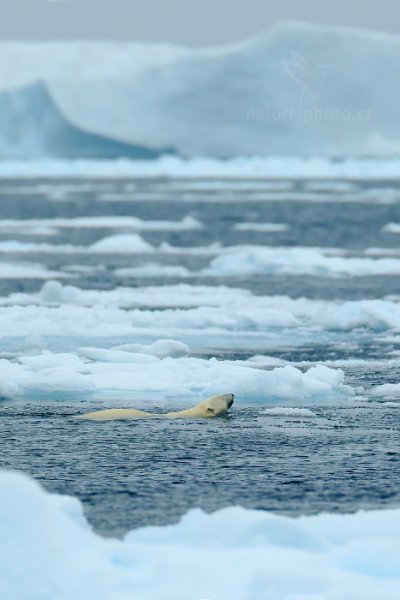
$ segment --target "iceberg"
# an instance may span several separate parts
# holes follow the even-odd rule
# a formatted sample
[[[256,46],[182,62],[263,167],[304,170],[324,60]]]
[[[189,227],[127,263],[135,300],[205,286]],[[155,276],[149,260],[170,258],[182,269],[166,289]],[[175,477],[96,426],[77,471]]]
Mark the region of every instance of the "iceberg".
[[[356,156],[385,156],[397,154],[400,148],[399,104],[400,86],[396,72],[400,57],[399,37],[344,27],[314,25],[294,22],[277,25],[254,38],[224,47],[193,50],[144,44],[84,44],[76,42],[53,44],[0,44],[4,65],[13,64],[13,73],[5,66],[0,68],[1,107],[0,136],[9,155],[37,156],[39,150],[47,156],[125,156],[155,154],[165,148],[174,148],[179,155],[228,158],[241,155]],[[26,141],[11,149],[10,131],[17,132],[17,124],[27,128]],[[9,95],[30,110],[10,111]],[[77,155],[79,135],[82,143],[82,153]],[[34,124],[37,113],[41,119]]]
[[[315,599],[334,600],[348,598],[355,600],[398,600],[400,573],[398,557],[400,550],[400,511],[395,509],[347,514],[330,514],[293,518],[237,507],[230,507],[209,515],[198,509],[191,510],[178,524],[162,527],[146,527],[129,532],[123,540],[101,538],[92,531],[84,516],[80,502],[75,498],[46,493],[40,485],[21,473],[0,471],[0,597],[15,600],[52,600],[56,598],[95,600],[131,600],[136,597],[142,600],[192,600],[226,598],[233,600],[263,600],[267,597],[276,600]]]
[[[81,158],[114,159],[122,156],[134,159],[154,159],[167,152],[154,150],[143,146],[125,143],[103,135],[89,132],[70,123],[53,100],[45,84],[40,82],[21,89],[0,90],[0,159],[37,159],[45,157],[60,157],[70,159]]]

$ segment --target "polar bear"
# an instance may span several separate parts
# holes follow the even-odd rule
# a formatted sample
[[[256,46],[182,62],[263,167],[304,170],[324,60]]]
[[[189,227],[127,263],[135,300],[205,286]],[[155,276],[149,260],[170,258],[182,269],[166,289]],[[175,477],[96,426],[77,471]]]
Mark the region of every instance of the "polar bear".
[[[213,396],[193,407],[185,410],[163,414],[150,413],[135,409],[111,409],[98,411],[80,415],[76,418],[82,419],[100,421],[107,420],[119,420],[162,417],[163,418],[210,418],[220,416],[226,414],[229,409],[232,405],[234,401],[234,396],[231,392],[230,394]]]

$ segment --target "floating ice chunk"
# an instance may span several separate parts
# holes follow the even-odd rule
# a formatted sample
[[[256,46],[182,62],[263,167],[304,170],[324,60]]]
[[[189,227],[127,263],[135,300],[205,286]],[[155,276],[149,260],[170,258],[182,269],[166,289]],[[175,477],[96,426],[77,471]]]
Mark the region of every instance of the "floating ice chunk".
[[[21,388],[9,378],[5,377],[1,373],[0,378],[0,399],[14,398],[20,396],[23,392]],[[0,361],[0,369],[1,367],[1,362],[2,358]]]
[[[110,350],[98,348],[79,348],[78,351],[81,356],[94,361],[101,361],[105,363],[111,362],[112,363],[140,363],[138,364],[154,363],[159,360],[154,356],[151,356],[147,354],[138,352],[129,352],[121,350]]]
[[[137,335],[145,330],[153,336],[176,337],[179,330],[195,334],[200,332],[224,335],[228,332],[263,332],[280,328],[291,329],[300,327],[331,331],[348,331],[360,328],[367,328],[377,331],[400,328],[400,303],[378,300],[346,302],[334,302],[303,299],[294,300],[286,297],[256,297],[244,291],[215,288],[215,296],[212,287],[188,287],[173,286],[141,288],[119,288],[110,291],[84,290],[50,281],[38,294],[15,294],[0,300],[0,334],[4,337],[8,336],[45,335],[92,337],[116,335]],[[149,310],[153,308],[164,306],[166,310]]]
[[[83,229],[103,228],[116,229],[146,231],[186,231],[204,228],[202,223],[196,219],[190,216],[186,216],[182,220],[178,221],[158,220],[160,221],[144,220],[130,216],[111,216],[78,217],[72,218],[36,219],[0,219],[0,230],[8,232],[15,232],[27,234],[46,235],[53,235],[59,229],[65,228],[70,229],[76,228]]]
[[[91,306],[95,304],[112,305],[126,308],[143,306],[154,307],[188,307],[232,305],[238,306],[258,302],[257,298],[250,291],[238,288],[231,288],[224,286],[203,286],[184,284],[142,287],[138,288],[120,287],[110,290],[87,290],[72,286],[64,285],[57,281],[49,281],[44,283],[40,292],[31,294],[15,293],[5,298],[0,298],[0,304],[11,305],[44,304],[57,303],[55,304],[69,303]],[[171,270],[173,274],[184,273],[190,273],[184,267],[176,266],[147,264],[143,266],[143,272],[152,274],[153,266],[156,274],[160,268],[160,274]],[[122,275],[142,274],[141,267],[135,268],[118,269],[113,273]],[[264,303],[266,310],[283,298],[264,297]]]
[[[371,396],[376,397],[396,397],[400,396],[400,383],[389,383],[373,387],[369,392]]]
[[[92,360],[97,361],[121,363],[155,363],[161,358],[171,357],[176,358],[187,356],[190,354],[190,348],[185,344],[178,341],[166,339],[160,339],[149,345],[136,343],[137,344],[124,344],[110,350],[98,348],[78,348],[79,355]]]
[[[159,358],[172,357],[177,358],[190,355],[190,349],[188,345],[179,341],[168,339],[160,339],[149,345],[139,344],[125,344],[118,347],[117,349],[124,350],[127,352],[139,352],[155,356]]]
[[[400,232],[400,224],[396,223],[389,223],[382,227],[381,231],[385,233],[399,234]]]
[[[46,493],[38,484],[22,474],[2,471],[0,475],[0,594],[3,599],[32,600],[39,598],[84,598],[88,600],[131,600],[136,597],[142,600],[175,600],[227,598],[231,600],[264,599],[266,589],[273,600],[328,600],[350,598],[354,600],[397,600],[400,583],[400,568],[398,558],[400,550],[400,511],[394,509],[343,515],[325,514],[294,518],[236,507],[227,508],[209,515],[199,510],[192,510],[177,524],[164,527],[146,527],[129,532],[124,540],[105,539],[93,533],[86,521],[79,501],[73,498]]]
[[[60,368],[65,368],[74,371],[81,371],[86,369],[85,363],[76,355],[68,353],[53,353],[46,351],[39,355],[27,355],[20,358],[19,362],[29,367],[33,372],[48,371],[49,369]]]
[[[318,248],[312,248],[254,247],[254,249],[236,250],[232,247],[212,260],[210,266],[202,271],[204,275],[219,276],[228,276],[251,275],[261,273],[269,274],[282,273],[297,275],[305,274],[332,277],[400,274],[400,260],[392,258],[375,259],[367,258],[346,258],[339,256],[329,256],[325,250]]]
[[[12,263],[0,262],[0,279],[46,279],[67,277],[66,273],[63,273],[48,269],[44,266],[32,263]]]
[[[85,251],[84,247],[60,244],[54,244],[38,242],[22,242],[14,240],[9,240],[0,242],[0,252],[6,253],[10,252],[21,253],[29,253],[33,252],[40,253],[61,253],[65,254],[74,253]]]
[[[193,275],[187,268],[179,265],[164,265],[156,263],[147,263],[137,267],[132,267],[122,268],[114,270],[113,274],[117,277],[123,278],[140,277],[188,277]]]
[[[73,398],[79,397],[83,395],[91,394],[94,389],[93,383],[82,374],[85,370],[85,365],[74,355],[63,354],[57,355],[46,353],[37,356],[21,358],[18,364],[5,359],[0,360],[1,377],[6,381],[5,387],[9,398],[19,397],[28,392],[31,397],[41,397],[57,399],[62,399],[66,395],[73,394]]]
[[[113,391],[115,397],[121,392],[129,392],[130,399],[149,394],[164,402],[173,398],[185,404],[192,403],[195,398],[203,398],[221,393],[234,392],[237,396],[237,401],[266,405],[279,401],[295,406],[299,404],[348,400],[354,396],[354,390],[344,383],[344,372],[320,366],[310,369],[304,373],[293,367],[287,366],[269,371],[253,368],[243,361],[219,361],[214,358],[207,360],[187,357],[173,358],[158,358],[156,353],[163,354],[169,350],[176,351],[176,343],[166,342],[162,344],[155,344],[151,350],[154,354],[121,350],[107,350],[99,348],[82,348],[79,352],[82,358],[89,358],[92,362],[84,361],[74,355],[44,353],[37,356],[22,357],[17,364],[2,358],[1,365],[2,375],[26,393],[60,394],[74,392],[85,394],[95,390],[99,393]]]
[[[284,224],[274,223],[252,223],[239,223],[234,225],[234,230],[241,231],[247,231],[268,232],[272,233],[277,232],[283,232],[289,229],[288,225]]]
[[[154,250],[153,246],[145,241],[137,234],[120,234],[103,238],[89,247],[91,252],[100,253],[140,253],[152,251]]]
[[[20,236],[52,236],[57,234],[59,230],[55,227],[47,226],[32,226],[28,224],[25,224],[24,220],[14,221],[7,222],[7,226],[3,223],[5,222],[0,220],[0,231],[4,231],[8,234],[17,234]]]
[[[63,286],[60,282],[56,281],[47,281],[43,286],[39,296],[41,301],[45,304],[49,304],[54,303],[58,304],[65,303],[78,303],[80,298],[81,292],[78,288],[71,286]]]
[[[74,254],[98,253],[105,254],[109,253],[120,254],[143,253],[156,253],[176,255],[182,255],[211,256],[216,255],[223,251],[220,243],[215,243],[208,246],[201,246],[197,247],[187,246],[175,247],[164,241],[159,247],[153,246],[144,240],[137,234],[116,234],[101,239],[89,246],[85,246],[66,244],[54,244],[38,242],[21,242],[16,240],[0,241],[0,252],[32,253],[30,252],[49,254],[47,253]],[[242,245],[234,248],[243,248]]]
[[[109,253],[122,254],[141,253],[156,252],[155,248],[144,240],[137,234],[118,234],[105,237],[89,246],[83,246],[67,244],[56,244],[29,242],[21,242],[13,240],[5,241],[0,242],[0,252],[5,252],[28,253],[32,252],[41,253],[50,253],[71,254],[98,253],[105,254]],[[177,253],[182,251],[178,248],[170,251]]]

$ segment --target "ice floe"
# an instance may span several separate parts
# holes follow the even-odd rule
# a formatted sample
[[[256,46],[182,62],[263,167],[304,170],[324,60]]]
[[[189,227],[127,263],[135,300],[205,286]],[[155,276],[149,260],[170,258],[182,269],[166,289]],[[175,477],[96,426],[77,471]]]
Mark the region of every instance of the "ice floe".
[[[391,397],[400,397],[400,383],[385,383],[387,384],[380,385],[373,387],[370,391],[370,395],[374,397],[380,397],[384,398]]]
[[[22,232],[38,235],[52,235],[58,229],[88,229],[101,228],[144,231],[187,231],[199,229],[203,227],[202,223],[189,215],[179,221],[157,220],[143,220],[136,217],[128,216],[116,216],[110,215],[108,216],[79,217],[71,218],[35,219],[0,219],[0,230],[6,232]]]
[[[263,273],[267,274],[286,273],[302,275],[306,274],[331,277],[358,277],[374,275],[400,274],[400,260],[395,258],[375,258],[333,256],[327,255],[326,250],[319,248],[254,247],[253,249],[242,250],[231,247],[212,260],[210,266],[203,270],[203,274],[213,276],[226,276],[249,275]]]
[[[190,247],[180,246],[172,246],[168,243],[164,242],[157,247],[147,242],[137,233],[121,233],[107,236],[87,246],[74,245],[70,244],[53,244],[45,242],[22,242],[15,240],[0,241],[0,253],[6,253],[10,252],[21,253],[68,254],[117,254],[154,253],[180,255],[196,255],[213,256],[221,252],[225,251],[218,241],[208,246]],[[233,248],[243,248],[241,246]]]
[[[308,328],[335,331],[348,331],[363,328],[379,331],[400,329],[400,305],[398,301],[382,300],[340,301],[311,300],[305,298],[293,299],[286,296],[256,296],[247,290],[222,286],[194,286],[186,284],[133,288],[123,287],[110,290],[83,290],[71,285],[63,285],[57,281],[48,281],[39,292],[30,294],[16,293],[0,298],[0,335],[56,335],[109,336],[114,321],[116,335],[132,335],[142,328],[194,330],[212,330],[216,332],[264,331],[271,328]]]
[[[248,222],[246,223],[239,223],[234,226],[234,230],[241,231],[249,231],[268,232],[272,233],[279,232],[283,232],[289,229],[288,225],[284,224],[276,223],[254,223]]]
[[[61,160],[53,159],[25,161],[0,161],[0,178],[47,178],[70,177],[77,178],[116,179],[130,177],[152,178],[157,177],[193,178],[220,177],[236,180],[249,179],[248,185],[252,186],[251,178],[265,179],[268,188],[268,179],[296,179],[301,178],[324,179],[341,178],[355,180],[397,180],[400,169],[400,159],[396,157],[383,159],[346,158],[341,161],[332,161],[326,158],[310,158],[271,156],[239,157],[227,161],[209,158],[182,159],[174,156],[167,156],[151,161],[137,161],[126,159],[108,160]],[[31,196],[33,191],[30,186],[25,193]],[[96,181],[86,187],[95,189]],[[48,184],[44,191],[52,192]],[[397,190],[389,190],[393,194],[399,195]],[[341,194],[336,193],[336,197],[340,201]],[[239,201],[244,201],[242,195]],[[304,194],[305,200],[308,194]]]
[[[144,241],[138,234],[118,234],[120,235],[115,235],[104,238],[95,243],[90,246],[90,251],[96,253],[139,253],[146,252],[155,250],[152,245]]]
[[[194,275],[186,267],[179,265],[165,265],[157,263],[147,263],[136,267],[127,267],[116,269],[113,272],[114,276],[121,278],[154,277],[161,277],[184,278],[189,277]]]
[[[16,600],[34,600],[38,598],[84,598],[88,600],[131,600],[136,597],[142,600],[192,600],[228,598],[232,600],[264,600],[267,596],[274,600],[343,600],[398,600],[400,573],[398,557],[400,550],[400,510],[391,509],[344,515],[332,514],[294,518],[237,507],[227,508],[209,515],[198,509],[191,510],[178,524],[162,527],[146,527],[129,532],[123,540],[101,538],[92,531],[84,516],[81,504],[75,498],[46,493],[36,482],[19,473],[1,471],[0,477],[0,552],[3,558],[0,568],[0,596]]]
[[[56,277],[59,278],[67,277],[66,273],[63,273],[48,269],[43,265],[31,263],[24,263],[20,262],[16,263],[6,262],[0,262],[0,279],[51,279]]]
[[[73,401],[89,394],[98,398],[111,396],[115,399],[123,399],[128,403],[145,397],[158,402],[165,403],[174,400],[184,405],[220,393],[234,392],[239,404],[244,401],[264,405],[274,404],[277,400],[290,405],[348,401],[356,394],[351,387],[345,384],[343,371],[330,369],[319,365],[304,372],[291,366],[287,366],[268,371],[253,367],[241,361],[220,361],[214,358],[208,360],[183,356],[186,352],[185,345],[163,340],[149,347],[142,345],[127,345],[109,350],[102,348],[80,348],[79,355],[64,353],[52,353],[45,351],[41,354],[21,357],[17,362],[0,358],[0,388],[5,398],[22,397],[25,393],[30,398],[44,396],[48,399],[65,399],[66,395]]]
[[[399,234],[400,232],[400,224],[396,223],[388,223],[382,228],[382,232],[386,233]]]
[[[201,277],[226,277],[262,274],[284,274],[334,277],[394,275],[400,273],[400,261],[397,249],[366,248],[359,257],[347,256],[348,251],[338,248],[302,247],[282,247],[251,245],[223,246],[218,242],[205,246],[172,246],[166,241],[155,247],[136,233],[122,233],[104,237],[87,246],[64,244],[52,244],[40,242],[23,242],[12,240],[0,241],[0,253],[14,252],[22,254],[26,253],[63,254],[69,255],[80,254],[117,254],[121,255],[138,254],[153,254],[183,256],[199,256],[210,257],[210,265],[192,274]],[[182,271],[177,276],[188,274]]]

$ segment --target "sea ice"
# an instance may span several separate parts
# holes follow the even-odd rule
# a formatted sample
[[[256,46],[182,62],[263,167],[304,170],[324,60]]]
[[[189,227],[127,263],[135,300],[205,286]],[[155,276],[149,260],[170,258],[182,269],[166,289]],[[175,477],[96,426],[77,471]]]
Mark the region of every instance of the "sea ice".
[[[257,223],[245,222],[243,223],[239,223],[234,226],[234,229],[238,231],[247,231],[268,232],[272,233],[279,232],[283,232],[289,229],[288,225],[284,224],[276,223]]]
[[[157,220],[143,220],[136,217],[128,216],[117,216],[109,215],[107,216],[79,217],[73,218],[35,219],[0,219],[0,231],[21,233],[21,232],[38,235],[53,235],[59,229],[88,229],[101,228],[118,230],[157,231],[187,231],[199,229],[203,227],[202,223],[189,215],[179,221]]]
[[[330,277],[358,277],[374,275],[400,274],[400,260],[395,258],[372,259],[368,258],[350,258],[339,256],[328,256],[325,249],[315,248],[256,247],[243,250],[231,247],[212,260],[210,266],[202,271],[204,275],[213,276],[236,276],[241,275],[287,273],[300,275],[305,274]]]
[[[63,273],[48,269],[42,265],[27,262],[23,263],[19,262],[15,263],[0,262],[0,279],[46,279],[67,277],[66,273]]]
[[[101,538],[93,532],[84,517],[82,507],[77,499],[47,493],[35,482],[20,473],[0,471],[0,598],[17,600],[53,600],[57,598],[95,600],[159,600],[191,600],[228,598],[232,600],[323,600],[399,600],[400,570],[398,558],[400,550],[400,511],[395,509],[347,514],[326,514],[296,518],[236,507],[227,508],[209,515],[198,509],[192,510],[177,524],[164,527],[146,527],[129,532],[123,540]]]
[[[110,328],[113,318],[117,335],[131,335],[144,327],[157,329],[206,330],[223,333],[229,331],[263,331],[267,329],[307,327],[333,331],[349,331],[361,328],[366,328],[377,331],[400,328],[400,303],[396,300],[329,301],[302,298],[294,299],[284,296],[256,296],[247,290],[222,286],[199,286],[184,284],[135,288],[122,287],[111,290],[84,290],[55,281],[47,281],[40,292],[31,294],[15,293],[0,299],[0,331],[3,336],[30,335],[65,335],[98,336],[110,334]],[[128,309],[142,308],[140,310],[117,310]],[[145,310],[155,308],[166,310]]]
[[[346,158],[341,161],[332,161],[326,158],[314,158],[267,156],[239,157],[228,160],[205,158],[184,159],[172,156],[167,156],[151,161],[136,161],[128,159],[106,160],[87,160],[83,159],[71,160],[47,159],[27,161],[0,161],[0,178],[20,178],[24,179],[41,178],[88,178],[105,179],[168,177],[182,179],[227,178],[235,182],[246,181],[250,187],[253,179],[264,180],[266,189],[277,179],[311,179],[323,181],[328,178],[375,181],[384,179],[397,181],[400,168],[400,161],[397,157],[381,159]],[[375,201],[390,202],[399,197],[399,191],[393,188],[384,188],[379,190],[372,189],[370,193],[375,197]],[[60,191],[48,186],[44,189],[41,185],[42,193],[46,192],[50,200],[59,200]],[[342,194],[335,193],[330,199],[334,201],[342,201]],[[366,194],[370,202],[368,189],[357,195],[361,202]],[[324,202],[324,194],[319,193],[312,198]],[[306,201],[311,192],[307,192],[296,198],[302,198]],[[31,195],[34,189],[30,186],[25,189],[26,194]],[[279,198],[286,200],[288,192],[284,192]],[[237,199],[243,203],[243,193]],[[96,191],[94,182],[89,189]],[[65,190],[61,195],[62,199],[69,190]],[[113,199],[119,199],[123,196],[119,194]],[[131,192],[129,196],[134,201],[134,196]],[[214,193],[213,202],[217,201]],[[13,188],[14,194],[19,190]],[[389,193],[389,198],[384,197]]]
[[[92,393],[99,395],[112,392],[115,398],[122,397],[132,399],[142,398],[144,394],[164,403],[173,399],[186,405],[197,398],[202,399],[213,395],[231,392],[235,394],[239,403],[245,401],[263,405],[272,404],[278,400],[295,406],[299,403],[322,403],[347,400],[354,398],[354,390],[344,383],[344,371],[330,369],[320,365],[313,367],[304,372],[291,366],[286,366],[268,371],[252,367],[250,363],[239,361],[219,361],[214,358],[208,360],[182,356],[186,348],[170,341],[157,342],[149,348],[141,345],[136,348],[132,345],[124,349],[84,348],[79,349],[80,358],[73,354],[61,353],[57,354],[46,351],[39,355],[23,356],[16,362],[5,359],[0,360],[0,387],[7,398],[43,393],[56,399],[74,391],[73,398]],[[172,358],[166,353],[181,357]],[[17,387],[12,388],[10,381]]]

